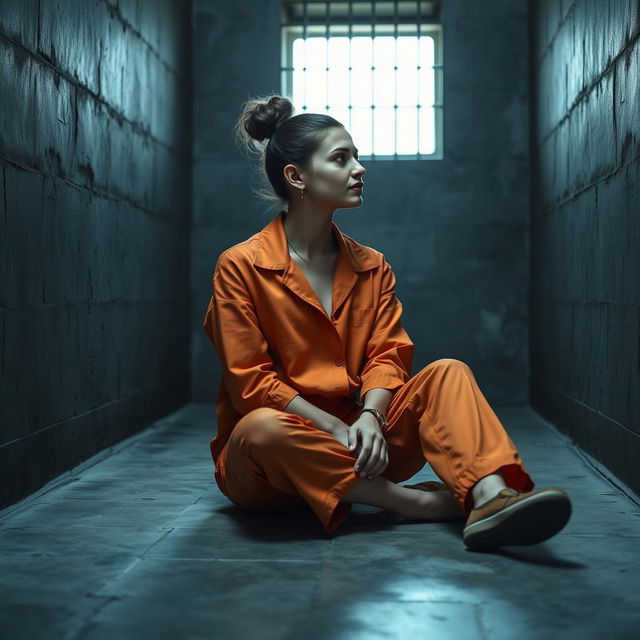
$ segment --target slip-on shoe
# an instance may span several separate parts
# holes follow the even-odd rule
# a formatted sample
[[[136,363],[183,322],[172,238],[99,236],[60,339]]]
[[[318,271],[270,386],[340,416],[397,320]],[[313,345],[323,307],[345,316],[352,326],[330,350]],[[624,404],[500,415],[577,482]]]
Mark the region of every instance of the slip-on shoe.
[[[555,487],[523,492],[508,487],[503,489],[495,496],[470,512],[463,530],[463,540],[466,546],[474,550],[485,550],[507,545],[530,545],[538,543],[558,533],[568,522],[572,510],[570,498],[563,490]]]

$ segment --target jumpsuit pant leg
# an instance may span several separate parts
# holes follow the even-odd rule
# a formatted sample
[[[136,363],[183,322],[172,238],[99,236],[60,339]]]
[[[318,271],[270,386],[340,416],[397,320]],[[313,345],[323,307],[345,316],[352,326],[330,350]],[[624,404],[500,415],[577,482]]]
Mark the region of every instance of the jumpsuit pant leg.
[[[506,485],[521,491],[530,491],[534,484],[515,446],[480,390],[470,367],[460,360],[446,358],[432,362],[412,377],[395,392],[387,411],[388,425],[384,432],[390,462],[381,476],[396,483],[409,479],[428,462],[436,474],[447,485],[466,515],[473,506],[470,490],[476,482],[490,473],[501,472]],[[237,423],[220,457],[220,470],[228,498],[238,506],[259,511],[279,511],[309,505],[321,522],[327,534],[332,534],[349,515],[351,504],[340,500],[359,482],[369,482],[356,474],[354,467],[358,454],[350,451],[331,435],[315,427],[313,422],[295,414],[264,407],[250,412]],[[362,406],[355,403],[341,409],[339,417],[347,424],[353,424]]]
[[[330,434],[316,427],[313,422],[298,415],[265,407],[250,411],[237,422],[220,456],[217,469],[222,479],[218,484],[225,495],[239,507],[257,511],[279,512],[293,510],[308,505],[315,513],[327,533],[332,533],[349,515],[351,504],[339,500],[361,479],[354,471],[355,458],[352,453]],[[354,402],[349,412],[355,419],[360,407]],[[348,417],[342,416],[347,424]]]
[[[409,479],[428,462],[436,474],[449,488],[465,515],[469,515],[473,505],[472,487],[482,478],[492,473],[500,472],[507,486],[523,492],[533,490],[534,483],[520,456],[516,447],[481,391],[470,367],[462,361],[450,357],[432,361],[396,391],[387,410],[387,427],[384,434],[388,449],[389,463],[382,476],[396,483]]]

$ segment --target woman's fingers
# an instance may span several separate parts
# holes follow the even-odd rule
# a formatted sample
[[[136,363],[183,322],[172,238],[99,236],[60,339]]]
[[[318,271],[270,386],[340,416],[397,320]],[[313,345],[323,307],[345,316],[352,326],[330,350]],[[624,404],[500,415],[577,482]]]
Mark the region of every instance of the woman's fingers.
[[[369,453],[369,457],[366,464],[362,465],[362,473],[365,478],[370,475],[373,470],[378,464],[378,456],[380,449],[380,444],[376,438],[371,438],[371,452]]]
[[[388,456],[386,444],[381,447],[379,454],[378,462],[372,469],[369,475],[371,479],[379,476],[384,470],[388,464]]]
[[[380,467],[384,460],[385,456],[386,443],[383,437],[377,437],[372,439],[371,450],[367,463],[362,467],[363,477],[374,476],[374,475]]]
[[[374,478],[382,474],[388,465],[388,453],[387,448],[388,447],[384,446],[380,454],[380,462],[370,475]]]
[[[358,429],[360,449],[354,468],[358,473],[362,472],[369,458],[371,452],[373,437],[364,430]]]
[[[359,446],[360,446],[358,434],[358,429],[352,429],[349,425],[347,428],[347,436],[349,448],[352,453],[357,453]]]
[[[354,452],[358,454],[356,462],[354,466],[354,470],[359,477],[366,478],[373,478],[382,473],[388,464],[388,455],[386,439],[379,433],[371,433],[366,429],[360,429],[356,427],[355,434],[349,434],[355,436],[354,440],[358,443]],[[357,450],[359,446],[359,453]]]

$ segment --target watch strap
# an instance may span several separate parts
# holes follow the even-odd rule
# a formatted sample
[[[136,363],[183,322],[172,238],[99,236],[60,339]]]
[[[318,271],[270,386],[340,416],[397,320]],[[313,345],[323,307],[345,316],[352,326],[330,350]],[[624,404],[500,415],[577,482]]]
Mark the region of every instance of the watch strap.
[[[361,410],[361,414],[365,412],[369,412],[373,414],[376,418],[379,426],[382,430],[387,425],[387,421],[385,417],[379,410],[371,408],[365,408]]]

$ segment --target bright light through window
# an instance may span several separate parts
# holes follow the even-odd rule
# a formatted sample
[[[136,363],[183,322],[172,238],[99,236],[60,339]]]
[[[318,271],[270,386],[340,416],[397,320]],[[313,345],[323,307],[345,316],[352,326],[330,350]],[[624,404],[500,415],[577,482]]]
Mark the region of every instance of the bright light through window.
[[[327,113],[343,123],[350,133],[359,149],[360,156],[433,155],[437,148],[436,87],[436,54],[434,38],[428,35],[414,36],[390,36],[316,37],[297,37],[291,41],[290,60],[291,86],[287,88],[297,113],[306,112]]]

